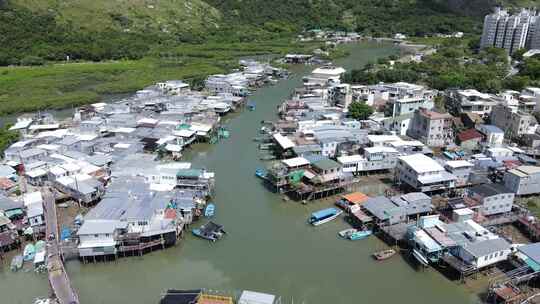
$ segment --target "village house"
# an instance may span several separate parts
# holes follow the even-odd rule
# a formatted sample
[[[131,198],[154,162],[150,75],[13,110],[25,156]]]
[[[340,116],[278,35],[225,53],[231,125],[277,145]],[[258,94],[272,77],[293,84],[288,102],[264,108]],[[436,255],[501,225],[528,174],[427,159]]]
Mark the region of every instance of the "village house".
[[[360,174],[372,172],[388,171],[395,168],[396,166],[399,153],[395,148],[382,146],[377,146],[375,147],[368,147],[363,149],[364,151],[363,155],[354,155],[342,156],[337,158],[338,162],[342,164],[344,172],[349,172],[355,174]]]
[[[475,151],[480,149],[480,142],[482,142],[484,138],[484,137],[481,133],[474,129],[468,129],[468,130],[461,132],[457,134],[456,139],[457,144],[459,144],[461,148],[467,151]]]
[[[520,166],[516,168],[508,171],[504,175],[503,179],[505,187],[518,196],[540,193],[540,167],[534,166]]]
[[[455,141],[452,128],[452,116],[446,113],[442,114],[422,108],[415,111],[414,115],[406,135],[419,140],[428,146],[433,147],[438,147],[445,146]]]
[[[449,172],[457,178],[455,184],[457,187],[467,185],[469,180],[469,177],[474,166],[474,164],[468,161],[464,160],[452,160],[446,162],[444,168]]]
[[[423,193],[414,192],[413,192],[399,196],[394,196],[389,198],[384,196],[379,196],[370,198],[362,204],[362,208],[370,215],[374,217],[376,223],[382,226],[398,224],[417,217],[431,213],[433,209],[430,197]]]
[[[513,193],[502,184],[491,183],[489,184],[485,184],[474,186],[468,190],[468,197],[475,201],[477,204],[475,209],[485,216],[507,213],[512,210],[515,193]]]
[[[466,90],[449,90],[446,94],[447,101],[446,104],[450,112],[455,115],[466,112],[474,113],[482,116],[489,115],[493,107],[498,104],[498,100],[493,96],[489,94],[481,93],[476,90],[472,89],[468,89]]]
[[[531,126],[536,124],[535,118],[530,114],[518,111],[513,111],[510,107],[502,105],[498,105],[493,108],[490,117],[491,123],[501,129],[505,131],[505,137],[512,139],[516,138],[524,134],[528,133]]]
[[[494,125],[491,125],[481,124],[476,127],[479,132],[483,134],[485,138],[484,142],[486,146],[491,147],[498,147],[502,145],[504,141],[504,133],[501,129]]]
[[[453,175],[445,170],[441,165],[431,158],[422,154],[414,154],[412,155],[402,156],[398,158],[396,173],[396,181],[405,186],[423,192],[429,192],[454,188],[456,183],[457,178]]]

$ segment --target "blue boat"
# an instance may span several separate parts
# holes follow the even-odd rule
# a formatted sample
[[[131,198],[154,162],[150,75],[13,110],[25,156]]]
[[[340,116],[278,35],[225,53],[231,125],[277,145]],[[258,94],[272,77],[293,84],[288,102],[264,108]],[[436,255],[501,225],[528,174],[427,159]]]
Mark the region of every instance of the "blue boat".
[[[30,243],[25,246],[23,253],[23,257],[24,261],[33,261],[36,253],[35,247],[34,245]]]
[[[353,241],[355,240],[359,240],[364,239],[372,235],[372,230],[359,230],[361,231],[357,231],[351,234],[350,234],[348,238]]]
[[[192,233],[196,236],[201,238],[215,242],[217,240],[221,239],[226,232],[223,230],[223,226],[210,221],[199,228],[196,228],[192,229]]]
[[[262,179],[266,179],[267,175],[267,174],[266,170],[259,168],[255,170],[255,175],[260,178]]]
[[[332,221],[340,215],[344,212],[335,208],[332,207],[330,208],[325,209],[315,212],[312,213],[307,222],[313,225],[316,226]]]
[[[250,111],[254,111],[255,109],[255,104],[251,103],[249,103],[248,106]]]
[[[212,203],[210,203],[206,206],[204,216],[207,217],[213,217],[215,212],[215,205]]]
[[[351,229],[347,229],[339,232],[338,234],[343,238],[351,240],[360,240],[366,238],[371,235],[372,235],[372,231],[370,230],[360,230],[352,228]]]

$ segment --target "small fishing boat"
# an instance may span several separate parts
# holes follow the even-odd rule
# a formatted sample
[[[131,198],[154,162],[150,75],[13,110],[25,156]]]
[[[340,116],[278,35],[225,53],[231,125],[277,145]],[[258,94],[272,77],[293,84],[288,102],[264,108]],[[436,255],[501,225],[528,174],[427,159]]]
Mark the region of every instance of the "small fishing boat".
[[[350,228],[352,229],[346,229],[339,232],[340,236],[346,239],[353,240],[360,240],[366,238],[372,234],[372,230],[361,230]]]
[[[223,230],[223,226],[210,221],[199,228],[196,228],[192,229],[192,233],[196,236],[201,238],[215,242],[217,240],[221,239],[226,232]]]
[[[250,104],[249,102],[248,107],[250,111],[254,111],[256,107],[255,104],[251,103]]]
[[[349,239],[353,241],[357,240],[361,240],[366,238],[372,235],[372,230],[361,230],[354,233],[349,236]]]
[[[265,160],[265,161],[277,159],[276,158],[274,155],[264,154],[260,156],[260,160]]]
[[[255,170],[255,175],[258,177],[262,179],[265,179],[267,175],[267,174],[266,170],[259,168]]]
[[[358,231],[357,229],[351,228],[350,229],[346,229],[339,232],[338,233],[339,236],[343,238],[348,238],[349,235]]]
[[[35,251],[35,247],[34,245],[30,243],[25,246],[23,253],[23,257],[24,261],[33,261],[36,252]]]
[[[390,258],[396,254],[396,251],[393,249],[385,249],[387,250],[378,251],[373,253],[373,257],[377,260],[380,261],[385,260]]]
[[[213,217],[215,212],[215,205],[212,203],[210,203],[206,206],[204,216],[207,217]]]
[[[332,207],[330,208],[325,209],[315,212],[312,213],[308,220],[308,223],[313,224],[311,225],[317,226],[331,221],[335,219],[341,214],[344,212],[335,208]]]
[[[11,261],[10,269],[15,272],[21,269],[23,265],[24,262],[23,257],[22,255],[16,255]]]
[[[46,247],[46,245],[45,241],[41,240],[39,241],[37,241],[34,246],[36,254],[37,253],[44,251],[45,251]]]

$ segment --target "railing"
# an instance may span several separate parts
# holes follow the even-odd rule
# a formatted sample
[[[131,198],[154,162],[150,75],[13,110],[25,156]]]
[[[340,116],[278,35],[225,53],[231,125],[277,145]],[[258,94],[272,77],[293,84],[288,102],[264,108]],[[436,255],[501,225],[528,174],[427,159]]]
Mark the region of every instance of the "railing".
[[[159,245],[162,245],[166,242],[162,239],[158,239],[160,240],[156,240],[137,244],[138,245],[129,245],[125,246],[123,245],[119,246],[119,252],[136,251],[143,250],[149,248]]]

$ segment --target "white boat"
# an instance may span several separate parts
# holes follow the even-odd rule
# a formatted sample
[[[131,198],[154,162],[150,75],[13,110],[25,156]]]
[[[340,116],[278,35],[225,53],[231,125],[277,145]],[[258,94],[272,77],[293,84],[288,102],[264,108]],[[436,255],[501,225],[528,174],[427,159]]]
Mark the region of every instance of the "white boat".
[[[344,212],[335,208],[328,208],[315,212],[313,212],[308,220],[309,223],[315,226],[319,226],[320,225],[331,221],[335,219]]]

